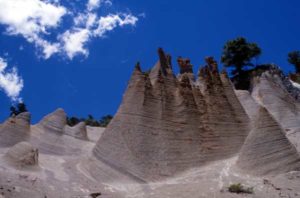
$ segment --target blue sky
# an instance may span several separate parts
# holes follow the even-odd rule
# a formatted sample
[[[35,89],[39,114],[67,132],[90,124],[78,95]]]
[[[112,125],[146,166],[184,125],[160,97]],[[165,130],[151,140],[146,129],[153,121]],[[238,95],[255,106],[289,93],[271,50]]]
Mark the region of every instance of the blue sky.
[[[287,52],[294,50],[300,50],[300,28],[299,24],[300,14],[299,10],[300,4],[299,0],[238,0],[180,1],[154,0],[150,1],[132,0],[122,0],[103,1],[97,6],[96,4],[88,6],[88,0],[47,0],[0,0],[0,57],[3,63],[7,63],[6,67],[2,72],[0,60],[0,80],[2,75],[14,74],[23,84],[19,94],[11,92],[10,98],[3,87],[0,92],[0,121],[6,119],[9,113],[9,107],[13,99],[21,98],[27,105],[32,114],[33,122],[38,122],[42,117],[60,107],[64,109],[71,116],[85,117],[91,113],[96,119],[107,114],[114,114],[118,107],[136,61],[140,61],[144,70],[148,69],[153,66],[157,59],[156,51],[158,47],[162,47],[173,56],[173,64],[177,65],[175,61],[177,56],[189,57],[196,70],[203,64],[204,57],[213,56],[219,60],[225,42],[238,36],[244,36],[250,41],[258,43],[263,52],[258,63],[276,63],[286,72],[294,70],[287,62]],[[33,21],[21,21],[14,18],[23,16],[16,16],[17,11],[9,8],[13,7],[10,2],[18,4],[23,1],[27,1],[28,10],[33,9],[36,15],[34,26],[25,24]],[[88,26],[87,18],[93,14],[96,19]],[[53,48],[47,48],[47,44],[58,44]],[[70,39],[73,34],[79,32],[83,33],[76,35],[75,39]],[[82,47],[78,41],[84,41]],[[13,71],[14,66],[18,71]]]

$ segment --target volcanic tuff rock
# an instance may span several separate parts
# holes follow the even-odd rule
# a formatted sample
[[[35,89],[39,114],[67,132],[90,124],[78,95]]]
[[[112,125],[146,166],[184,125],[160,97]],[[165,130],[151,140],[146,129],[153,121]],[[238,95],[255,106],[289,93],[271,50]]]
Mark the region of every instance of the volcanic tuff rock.
[[[64,128],[67,123],[66,118],[66,114],[63,109],[57,109],[56,111],[44,117],[38,125],[41,127],[45,128],[43,129],[45,130],[53,132],[62,133]]]
[[[100,193],[104,197],[120,198],[125,197],[151,198],[164,197],[184,197],[188,198],[203,197],[229,198],[246,196],[256,198],[267,197],[276,198],[289,197],[298,198],[300,193],[299,148],[300,143],[299,104],[286,89],[286,84],[280,73],[272,69],[255,78],[252,85],[251,94],[247,91],[234,90],[226,72],[219,72],[217,63],[210,57],[206,58],[206,65],[200,69],[195,79],[191,60],[179,57],[177,61],[181,71],[176,77],[172,70],[171,57],[159,49],[159,60],[150,72],[142,72],[139,62],[136,66],[123,98],[123,101],[116,115],[105,131],[98,127],[86,127],[83,122],[73,127],[66,126],[66,114],[61,108],[42,119],[40,123],[30,126],[30,114],[26,113],[10,118],[0,126],[0,196],[25,198],[56,197],[87,197]],[[250,195],[228,193],[229,185],[240,183],[247,187],[254,187],[254,193]]]
[[[85,124],[81,124],[74,126],[76,127],[71,127],[67,126],[66,118],[66,114],[63,109],[58,109],[50,114],[46,116],[37,124],[31,127],[32,135],[30,139],[30,143],[37,147],[42,152],[51,154],[62,155],[70,155],[79,154],[82,152],[78,145],[67,143],[65,142],[75,142],[74,137],[81,139],[87,140],[86,128]],[[63,136],[67,134],[67,137]],[[65,140],[69,138],[71,140]]]
[[[38,149],[34,148],[30,143],[26,142],[20,142],[9,149],[5,157],[8,161],[16,166],[21,167],[26,166],[30,166],[37,165],[38,163]]]
[[[30,121],[31,117],[29,112],[25,112],[15,116],[11,117],[3,123],[0,127],[0,147],[9,147],[14,145],[19,142],[24,141],[28,139],[30,135]]]
[[[65,126],[64,130],[65,134],[81,139],[86,140],[88,140],[87,131],[86,125],[85,122],[81,122],[76,125],[72,127],[71,127],[67,125]]]
[[[243,108],[237,99],[230,81],[225,73],[219,74],[216,62],[211,58],[206,58],[207,65],[201,69],[199,78],[196,82],[190,77],[191,69],[182,70],[180,78],[176,78],[172,71],[171,58],[159,48],[159,60],[148,75],[143,73],[139,67],[135,68],[119,109],[113,120],[99,140],[93,154],[100,160],[112,166],[129,173],[133,176],[146,181],[157,180],[174,175],[187,169],[200,166],[212,161],[228,157],[239,151],[248,133],[249,120]],[[192,65],[185,59],[178,59],[182,67],[189,67]]]
[[[247,114],[251,120],[254,125],[253,121],[254,122],[258,114],[258,113],[260,106],[251,96],[249,92],[250,91],[244,90],[236,90],[235,92],[239,100],[243,106]]]
[[[283,83],[281,76],[277,72],[271,71],[266,71],[261,76],[254,79],[253,84],[252,96],[256,101],[258,103],[265,107],[269,112],[281,126],[283,128],[289,139],[297,149],[300,153],[300,125],[299,127],[300,119],[300,103],[296,99],[292,97],[286,89]]]
[[[264,107],[260,107],[258,114],[253,125],[253,127],[243,146],[241,150],[237,164],[242,170],[259,175],[270,174],[276,174],[283,173],[295,170],[300,170],[300,157],[295,148],[289,141],[286,136],[283,130],[268,112]]]

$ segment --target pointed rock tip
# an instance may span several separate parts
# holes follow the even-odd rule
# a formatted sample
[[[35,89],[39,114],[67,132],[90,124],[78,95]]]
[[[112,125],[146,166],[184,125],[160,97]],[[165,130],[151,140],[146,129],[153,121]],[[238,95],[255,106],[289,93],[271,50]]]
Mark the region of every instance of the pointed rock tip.
[[[168,73],[168,69],[171,70],[172,70],[171,61],[171,57],[170,55],[166,55],[163,49],[162,48],[158,48],[158,51],[159,61],[163,75],[165,76],[169,73],[173,71],[169,71]]]
[[[137,71],[142,72],[140,62],[138,61],[135,66],[135,70]]]
[[[86,123],[82,121],[80,122],[73,127],[78,128],[80,128],[83,127],[81,128],[86,127]]]
[[[58,108],[53,112],[56,113],[65,113],[64,109],[62,108]]]
[[[53,112],[45,116],[39,123],[40,124],[48,129],[55,131],[62,132],[62,131],[64,127],[67,123],[67,116],[65,112],[62,108],[58,108]]]
[[[57,109],[49,115],[52,116],[57,116],[63,119],[66,119],[67,117],[67,115],[65,111],[63,110],[65,109],[59,108]]]
[[[210,57],[206,57],[205,60],[205,61],[209,67],[209,69],[213,72],[218,72],[218,64],[217,63],[212,56],[208,56]]]
[[[179,66],[180,70],[180,74],[189,73],[193,73],[193,66],[190,61],[190,59],[186,58],[182,58],[180,55],[177,59],[177,62]]]

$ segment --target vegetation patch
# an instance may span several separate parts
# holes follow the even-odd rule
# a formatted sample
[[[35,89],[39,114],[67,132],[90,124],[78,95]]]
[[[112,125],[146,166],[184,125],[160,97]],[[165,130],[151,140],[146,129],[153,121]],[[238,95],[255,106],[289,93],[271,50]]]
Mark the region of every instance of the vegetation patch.
[[[67,117],[67,124],[70,126],[74,126],[81,122],[85,122],[86,125],[96,127],[107,127],[110,122],[113,118],[113,116],[109,115],[104,116],[99,120],[93,119],[95,118],[91,115],[88,115],[88,118],[83,118],[71,117]]]
[[[246,194],[253,194],[254,191],[252,190],[254,190],[253,187],[245,187],[241,184],[239,183],[237,184],[232,184],[228,187],[228,191],[232,193],[243,194],[241,193]]]
[[[97,198],[102,195],[101,194],[100,192],[99,192],[97,193],[91,193],[90,196],[92,198]]]

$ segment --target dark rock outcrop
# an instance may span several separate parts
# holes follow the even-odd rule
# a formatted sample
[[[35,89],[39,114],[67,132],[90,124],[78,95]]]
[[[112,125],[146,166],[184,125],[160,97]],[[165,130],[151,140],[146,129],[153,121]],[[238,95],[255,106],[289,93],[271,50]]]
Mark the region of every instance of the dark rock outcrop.
[[[190,59],[185,59],[181,57],[180,56],[177,60],[180,70],[180,74],[189,73],[193,73],[193,66],[190,61]]]

